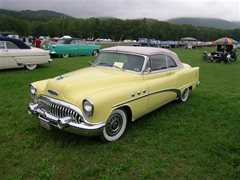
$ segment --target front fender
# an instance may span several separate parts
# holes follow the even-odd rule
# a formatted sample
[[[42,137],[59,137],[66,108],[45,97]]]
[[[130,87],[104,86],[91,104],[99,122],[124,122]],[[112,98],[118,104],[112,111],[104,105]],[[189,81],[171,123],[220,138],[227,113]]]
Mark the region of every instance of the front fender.
[[[95,123],[102,122],[106,122],[111,113],[114,109],[116,109],[120,108],[124,106],[128,106],[131,109],[132,113],[132,120],[136,119],[141,116],[141,114],[145,112],[148,105],[148,96],[147,98],[148,89],[144,83],[143,82],[141,83],[134,83],[124,84],[124,86],[122,86],[110,89],[93,94],[89,95],[90,96],[86,98],[92,99],[91,100],[94,104],[94,112],[93,116],[89,119],[90,122]]]

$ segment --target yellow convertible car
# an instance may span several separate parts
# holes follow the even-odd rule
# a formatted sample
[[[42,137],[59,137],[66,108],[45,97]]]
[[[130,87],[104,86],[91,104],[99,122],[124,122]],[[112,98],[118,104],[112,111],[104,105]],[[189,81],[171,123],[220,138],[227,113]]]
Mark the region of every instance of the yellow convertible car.
[[[35,82],[30,84],[30,92],[32,99],[28,106],[28,112],[35,115],[39,118],[41,126],[47,129],[56,128],[71,132],[89,136],[99,135],[104,142],[114,141],[119,139],[123,134],[128,123],[137,119],[169,102],[177,99],[182,102],[186,102],[191,91],[195,89],[199,82],[199,67],[192,67],[181,62],[175,53],[166,49],[147,47],[116,46],[118,47],[107,48],[102,50],[90,67],[82,69],[50,79]]]

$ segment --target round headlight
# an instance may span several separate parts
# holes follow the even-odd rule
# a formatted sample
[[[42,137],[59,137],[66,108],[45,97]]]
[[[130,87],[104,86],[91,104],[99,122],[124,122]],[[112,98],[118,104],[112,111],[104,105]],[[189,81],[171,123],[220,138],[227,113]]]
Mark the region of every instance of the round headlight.
[[[36,95],[37,89],[36,91],[35,85],[34,87],[31,83],[30,86],[30,94],[32,95]]]
[[[89,117],[91,117],[93,115],[94,107],[93,103],[89,100],[87,99],[86,98],[83,102],[83,109],[85,114]]]

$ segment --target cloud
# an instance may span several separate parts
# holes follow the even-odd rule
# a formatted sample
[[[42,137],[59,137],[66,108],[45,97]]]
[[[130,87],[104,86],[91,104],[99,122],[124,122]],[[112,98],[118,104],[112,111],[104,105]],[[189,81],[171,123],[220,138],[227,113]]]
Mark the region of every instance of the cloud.
[[[228,20],[240,20],[240,1],[236,0],[196,0],[192,1],[188,0],[100,0],[40,0],[0,0],[0,4],[1,8],[20,10],[30,9],[31,10],[38,10],[43,9],[52,10],[60,12],[76,17],[80,18],[97,17],[113,17],[125,19],[138,18],[153,18],[161,20],[164,20],[176,17],[203,17],[220,18]]]

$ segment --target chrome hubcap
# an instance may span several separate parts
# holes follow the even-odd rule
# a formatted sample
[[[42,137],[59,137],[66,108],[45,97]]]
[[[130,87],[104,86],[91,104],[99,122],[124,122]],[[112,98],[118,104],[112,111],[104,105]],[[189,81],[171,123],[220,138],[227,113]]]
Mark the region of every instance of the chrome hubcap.
[[[185,89],[182,95],[182,99],[185,100],[187,98],[188,94],[188,89]]]
[[[94,50],[93,54],[94,56],[98,56],[98,51],[96,50]]]
[[[114,136],[119,133],[120,129],[121,131],[122,125],[123,123],[122,118],[120,114],[112,114],[114,115],[110,116],[109,120],[106,125],[106,133],[110,136]]]
[[[35,64],[28,64],[26,65],[27,69],[30,69],[31,70],[36,68],[38,66]]]

